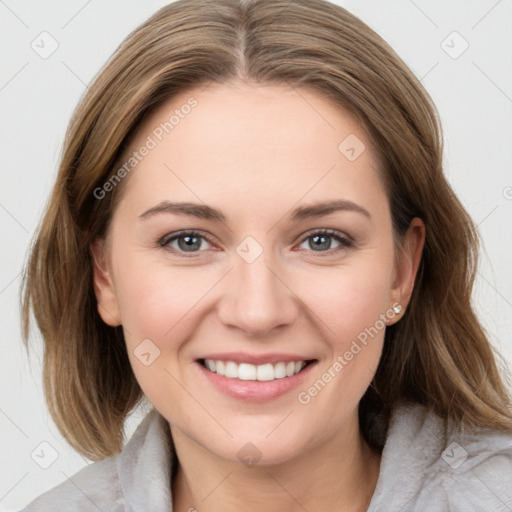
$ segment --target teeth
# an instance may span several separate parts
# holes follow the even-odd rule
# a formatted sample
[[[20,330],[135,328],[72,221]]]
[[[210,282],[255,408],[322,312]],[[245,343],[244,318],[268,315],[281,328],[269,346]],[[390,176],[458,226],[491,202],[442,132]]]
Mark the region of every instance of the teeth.
[[[300,372],[306,364],[306,361],[290,362],[289,363],[281,362],[273,365],[269,363],[258,366],[246,363],[237,364],[231,361],[225,361],[205,359],[204,364],[206,368],[213,372],[228,378],[244,380],[270,381],[292,376]]]
[[[249,364],[240,364],[238,367],[238,378],[241,380],[256,380],[257,378],[257,369],[258,368],[253,365]]]
[[[213,360],[205,360],[205,364],[206,366],[210,371],[215,372],[216,370],[216,362]]]
[[[267,364],[257,366],[251,365],[256,371],[257,376],[257,380],[262,381],[269,381],[274,380],[275,376],[274,366],[269,363]]]
[[[238,378],[238,365],[233,362],[229,361],[227,362],[226,362],[224,371],[225,371],[224,375],[229,378]]]
[[[274,378],[278,379],[279,378],[283,378],[287,376],[286,371],[286,364],[283,362],[281,362],[276,364],[273,368],[274,372]]]

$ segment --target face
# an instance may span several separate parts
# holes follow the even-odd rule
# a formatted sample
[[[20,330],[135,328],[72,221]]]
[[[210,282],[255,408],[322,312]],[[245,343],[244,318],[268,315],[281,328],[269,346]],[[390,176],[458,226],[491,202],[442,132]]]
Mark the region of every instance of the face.
[[[413,256],[399,266],[395,257],[389,203],[367,135],[347,113],[310,89],[295,90],[283,85],[261,86],[233,83],[192,90],[175,97],[157,111],[141,126],[125,158],[134,165],[124,178],[122,198],[116,208],[106,240],[95,244],[95,285],[100,315],[110,325],[122,324],[132,368],[146,397],[181,435],[211,453],[231,461],[241,461],[247,455],[269,464],[289,460],[350,431],[357,423],[357,405],[375,373],[382,350],[385,327],[401,318],[391,308],[395,303],[407,304],[416,270]]]

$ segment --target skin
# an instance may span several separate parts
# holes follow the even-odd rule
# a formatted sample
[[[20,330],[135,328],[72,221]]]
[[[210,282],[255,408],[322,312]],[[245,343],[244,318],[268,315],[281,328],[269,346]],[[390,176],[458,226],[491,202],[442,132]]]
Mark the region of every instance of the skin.
[[[386,320],[388,325],[400,320],[410,299],[426,233],[422,221],[414,219],[403,241],[403,257],[399,259],[394,251],[389,203],[367,135],[349,114],[309,88],[293,89],[283,85],[252,85],[235,81],[187,91],[162,105],[139,129],[129,152],[141,147],[155,128],[192,96],[198,105],[139,163],[122,185],[124,189],[106,238],[93,244],[95,287],[100,315],[108,325],[123,325],[130,360],[137,379],[148,400],[168,420],[180,463],[177,477],[172,484],[175,511],[268,510],[268,502],[278,511],[315,510],[366,510],[375,488],[380,468],[380,455],[372,452],[361,436],[357,414],[358,403],[371,381],[381,356],[385,328],[380,330],[307,405],[298,402],[298,393],[311,387],[361,333],[399,302],[403,311]],[[209,352],[228,352],[301,354],[318,360],[303,384],[285,395],[260,403],[241,400],[221,393],[203,376],[194,360]],[[227,219],[222,222],[166,212],[143,218],[139,216],[163,201],[182,201],[206,204],[223,212]],[[366,209],[372,218],[353,211],[339,211],[315,218],[289,221],[289,212],[296,207],[335,199],[349,200]],[[157,243],[165,235],[188,229],[204,231],[213,243],[203,240],[199,250],[184,252],[177,239],[170,244],[174,251]],[[356,242],[348,248],[328,236],[331,246],[317,248],[307,234],[325,227]],[[352,133],[367,147],[353,162],[338,150],[339,143]],[[159,348],[161,354],[147,367],[133,353],[145,338]],[[248,235],[257,241],[263,252],[250,264],[235,251]],[[248,441],[258,448],[262,458],[252,466],[245,466],[236,454]]]

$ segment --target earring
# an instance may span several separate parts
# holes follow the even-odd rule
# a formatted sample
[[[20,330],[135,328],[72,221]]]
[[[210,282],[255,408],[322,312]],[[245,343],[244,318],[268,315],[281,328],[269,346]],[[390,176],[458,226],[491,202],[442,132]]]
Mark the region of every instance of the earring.
[[[400,313],[402,309],[402,305],[398,304],[394,306],[393,305],[393,310],[395,314],[399,314]]]

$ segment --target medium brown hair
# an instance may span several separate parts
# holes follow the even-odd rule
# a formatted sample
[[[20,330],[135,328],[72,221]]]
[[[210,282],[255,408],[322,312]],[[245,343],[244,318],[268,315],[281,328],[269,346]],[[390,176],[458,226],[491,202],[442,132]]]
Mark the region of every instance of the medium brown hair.
[[[143,396],[128,359],[122,328],[108,327],[100,318],[93,286],[90,244],[105,235],[124,182],[99,201],[93,191],[113,177],[120,159],[143,120],[172,96],[205,83],[240,79],[254,84],[284,84],[310,87],[353,114],[370,137],[384,178],[391,207],[394,236],[400,239],[414,217],[420,217],[426,225],[426,241],[411,301],[402,320],[386,330],[383,354],[375,376],[359,406],[362,433],[370,445],[382,449],[390,409],[401,399],[424,404],[442,416],[463,424],[512,431],[511,400],[496,363],[495,354],[470,304],[478,253],[478,238],[475,226],[442,174],[442,135],[437,112],[427,92],[389,45],[364,23],[340,7],[321,0],[253,0],[180,0],[161,9],[126,39],[88,89],[75,112],[68,129],[58,176],[35,240],[24,276],[23,299],[23,336],[28,348],[31,309],[45,342],[43,375],[46,400],[51,414],[62,434],[74,448],[94,461],[119,452],[123,442],[123,425],[126,416]],[[385,419],[383,429],[375,429],[377,414]]]

